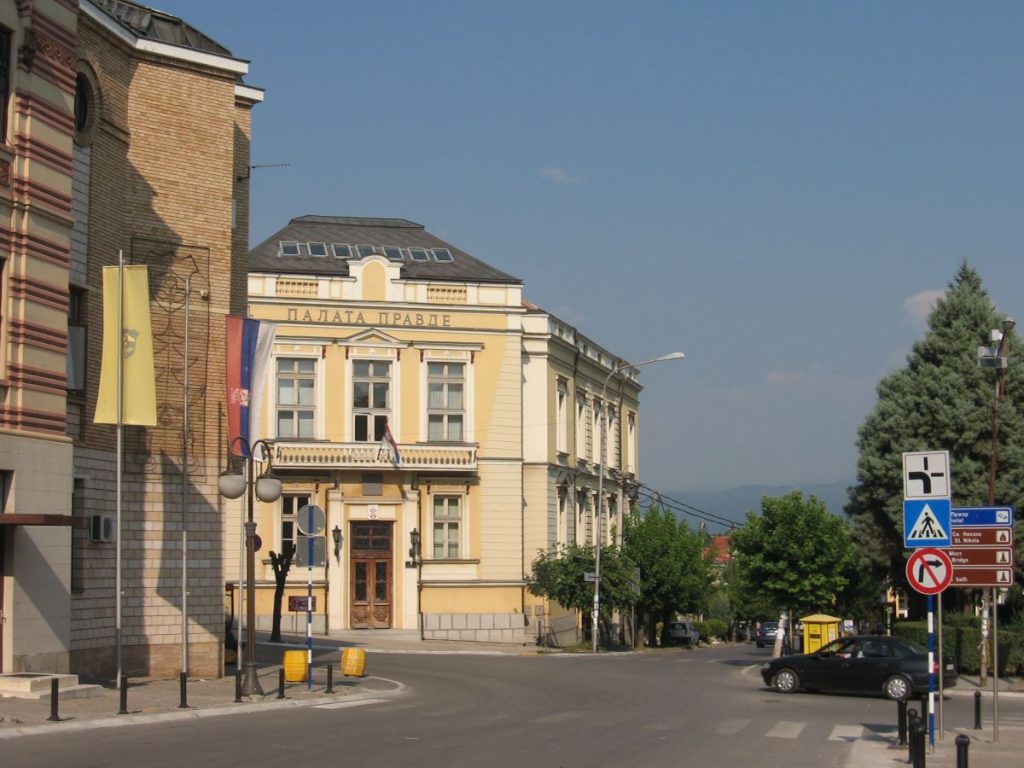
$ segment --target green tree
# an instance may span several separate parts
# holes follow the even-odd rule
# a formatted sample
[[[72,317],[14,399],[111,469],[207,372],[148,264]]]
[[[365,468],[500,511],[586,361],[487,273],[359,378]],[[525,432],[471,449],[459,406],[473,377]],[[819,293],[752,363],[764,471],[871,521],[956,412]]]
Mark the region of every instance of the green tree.
[[[657,621],[662,621],[664,631],[675,613],[696,613],[704,609],[709,591],[710,579],[710,553],[703,535],[690,529],[686,523],[677,519],[674,513],[660,506],[654,506],[644,512],[635,511],[624,519],[623,550],[627,560],[640,568],[641,576],[640,594],[637,600],[637,608],[644,620],[649,644],[655,643]]]
[[[904,584],[902,453],[910,451],[949,450],[955,506],[987,506],[996,374],[977,365],[978,346],[991,346],[990,329],[1000,328],[1002,317],[983,288],[979,275],[964,262],[932,313],[924,340],[916,342],[905,367],[880,380],[877,404],[861,426],[857,444],[859,451],[857,484],[852,489],[847,511],[861,555],[878,582],[887,577]],[[1008,338],[1009,366],[1005,372],[1009,395],[997,404],[999,465],[995,501],[1019,507],[1024,498],[1024,399],[1019,396],[1024,378],[1024,363],[1017,337],[1011,331]]]
[[[854,551],[846,520],[829,514],[824,503],[813,495],[804,500],[802,492],[794,491],[781,497],[763,497],[761,515],[750,512],[743,526],[733,532],[731,544],[736,566],[745,585],[773,605],[801,615],[833,608],[837,596],[847,585],[847,568],[853,559]]]
[[[531,567],[531,572],[526,578],[527,588],[532,594],[550,599],[567,608],[576,608],[584,618],[591,616],[594,593],[594,582],[585,580],[586,573],[595,571],[594,547],[590,546],[568,545],[539,552]],[[632,580],[632,564],[625,560],[620,550],[616,547],[604,546],[601,551],[600,602],[601,606],[600,627],[606,644],[609,637],[609,617],[614,611],[629,609],[634,599],[634,588]]]

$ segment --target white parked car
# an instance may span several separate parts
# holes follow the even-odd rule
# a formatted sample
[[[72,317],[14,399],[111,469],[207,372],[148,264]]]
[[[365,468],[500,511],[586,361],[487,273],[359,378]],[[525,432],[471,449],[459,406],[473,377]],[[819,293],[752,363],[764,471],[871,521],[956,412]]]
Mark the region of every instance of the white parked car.
[[[694,646],[698,645],[700,637],[699,632],[692,622],[684,621],[673,621],[669,623],[667,635],[670,643]]]

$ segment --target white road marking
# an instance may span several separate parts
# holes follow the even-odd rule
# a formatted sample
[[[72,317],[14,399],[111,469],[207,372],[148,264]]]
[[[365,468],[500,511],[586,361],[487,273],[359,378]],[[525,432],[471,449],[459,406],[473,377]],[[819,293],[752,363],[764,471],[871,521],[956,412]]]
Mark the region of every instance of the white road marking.
[[[862,738],[864,734],[864,730],[863,726],[857,725],[836,725],[833,729],[829,737],[829,741],[842,741],[849,742],[858,740]]]
[[[716,728],[715,733],[721,735],[734,735],[751,723],[750,719],[728,719],[721,722]]]
[[[767,737],[775,738],[794,739],[798,738],[805,728],[808,723],[800,722],[780,721],[766,733]]]

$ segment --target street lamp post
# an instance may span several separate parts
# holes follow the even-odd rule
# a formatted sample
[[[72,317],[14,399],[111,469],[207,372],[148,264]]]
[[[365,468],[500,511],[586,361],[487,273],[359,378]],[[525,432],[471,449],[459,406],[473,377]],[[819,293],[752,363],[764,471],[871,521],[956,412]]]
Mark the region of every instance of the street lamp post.
[[[998,370],[992,408],[991,444],[988,486],[988,503],[990,507],[995,505],[998,458],[998,404],[1006,395],[1005,373],[1008,362],[1007,346],[1010,332],[1016,324],[1012,317],[1005,317],[1001,324],[1001,330],[995,328],[991,333],[990,340],[999,344],[996,348],[978,347],[978,364],[983,367],[993,367]],[[980,680],[983,685],[986,681],[988,660],[988,589],[982,589],[982,634]],[[992,609],[995,614],[996,594],[994,587],[992,593]]]
[[[595,548],[595,570],[592,621],[592,636],[593,652],[598,653],[601,567],[601,553],[602,535],[601,524],[604,500],[603,496],[606,452],[607,410],[605,401],[608,384],[613,376],[625,370],[639,367],[658,362],[669,360],[683,359],[685,355],[681,352],[673,352],[652,359],[637,363],[622,363],[612,369],[604,380],[601,393],[601,422],[600,449],[598,475],[598,497],[595,505],[593,525]]]
[[[242,665],[243,675],[241,691],[243,695],[264,695],[258,679],[255,655],[255,545],[254,496],[265,502],[274,502],[281,496],[282,486],[280,479],[272,476],[271,445],[265,440],[256,440],[251,445],[240,435],[229,442],[229,456],[238,443],[243,449],[242,454],[245,459],[245,474],[225,470],[218,479],[218,488],[221,495],[229,499],[237,499],[247,494],[247,515],[245,524],[246,568],[246,658]],[[267,471],[254,478],[254,452],[260,448],[267,464]]]

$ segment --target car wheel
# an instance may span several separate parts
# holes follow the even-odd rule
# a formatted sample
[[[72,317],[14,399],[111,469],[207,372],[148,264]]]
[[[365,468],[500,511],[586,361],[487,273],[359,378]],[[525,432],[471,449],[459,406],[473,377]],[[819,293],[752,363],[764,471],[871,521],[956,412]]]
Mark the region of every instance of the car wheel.
[[[776,672],[772,679],[772,686],[775,691],[782,693],[793,693],[800,687],[799,678],[796,672],[789,668],[784,668]]]
[[[889,699],[896,700],[906,699],[911,695],[912,689],[910,681],[905,677],[901,675],[894,675],[887,680],[884,684],[883,689],[886,695]]]

